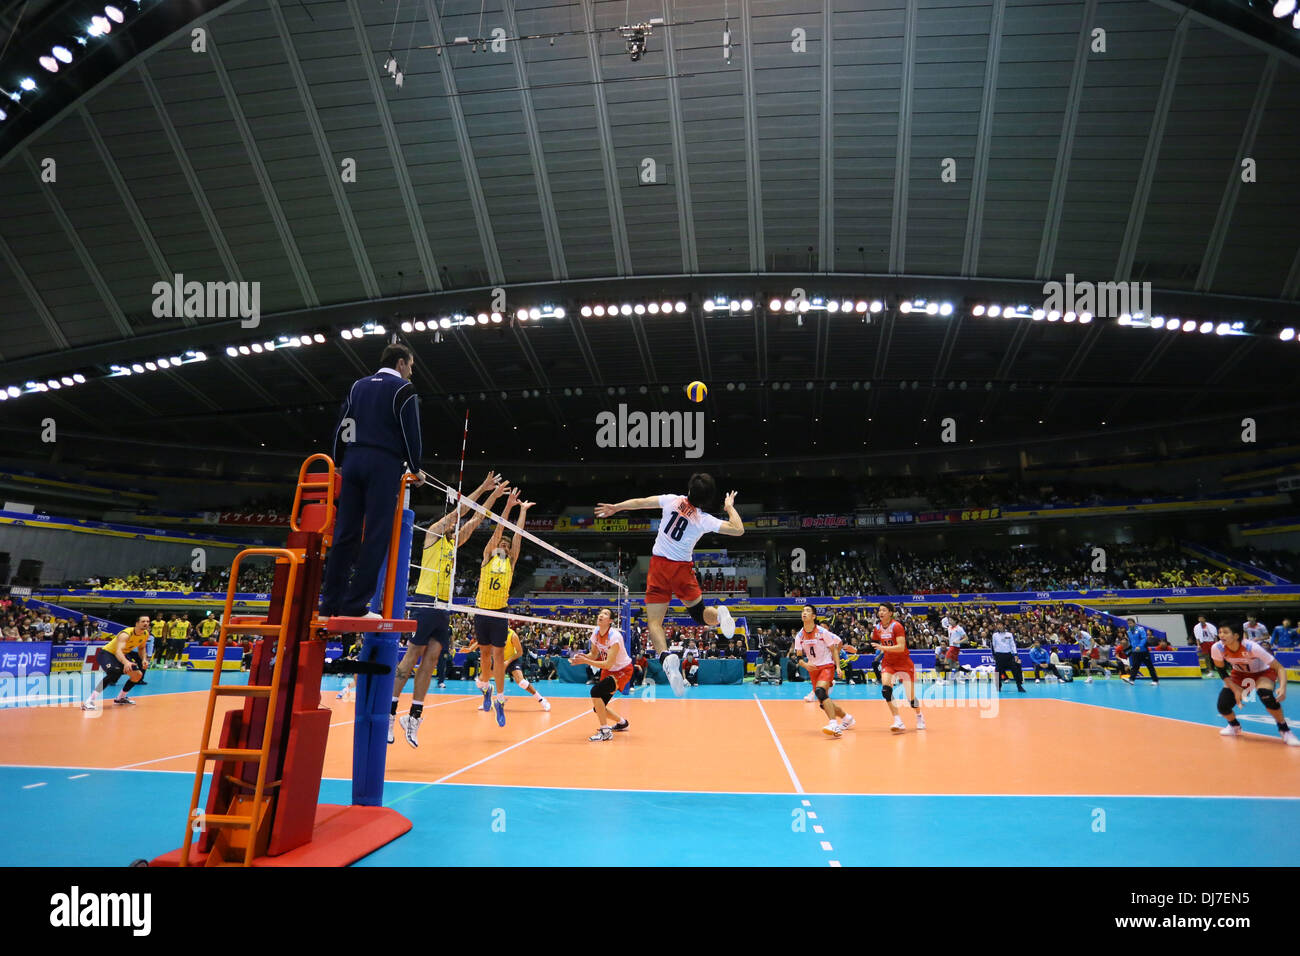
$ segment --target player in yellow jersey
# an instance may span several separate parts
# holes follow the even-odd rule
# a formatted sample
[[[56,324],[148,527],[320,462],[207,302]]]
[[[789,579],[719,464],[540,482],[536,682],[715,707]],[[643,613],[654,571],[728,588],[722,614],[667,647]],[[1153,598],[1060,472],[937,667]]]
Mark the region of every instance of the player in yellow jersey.
[[[508,629],[506,616],[476,614],[474,619],[475,637],[481,650],[481,665],[477,685],[484,695],[482,710],[495,706],[498,726],[505,726],[504,704],[505,659],[504,654]],[[520,552],[522,536],[515,534],[508,541],[503,538],[504,525],[499,523],[484,549],[476,605],[481,610],[499,611],[507,606],[513,574]],[[532,502],[519,502],[519,488],[511,488],[501,519],[509,522],[511,512],[518,503],[520,510],[516,525],[523,527]],[[496,696],[493,702],[490,683],[496,683]]]
[[[125,672],[129,675],[127,685],[119,693],[113,703],[121,705],[135,705],[128,697],[129,690],[142,680],[146,667],[142,653],[150,637],[150,617],[142,614],[137,619],[133,628],[122,630],[97,651],[97,660],[103,676],[82,707],[82,711],[95,712],[99,710],[99,699],[105,687],[114,686]]]
[[[388,743],[393,743],[399,698],[412,671],[416,669],[412,703],[409,712],[399,720],[407,741],[413,747],[418,747],[418,730],[423,717],[424,700],[435,669],[450,638],[450,611],[438,608],[414,608],[411,616],[417,621],[417,629],[410,639],[396,672],[389,720]],[[463,500],[457,510],[446,515],[426,530],[420,562],[421,571],[414,593],[417,598],[429,598],[441,602],[450,602],[454,552],[471,538],[484,517],[477,511],[456,531],[460,517],[470,508]],[[491,491],[484,507],[490,510],[498,497],[508,491],[508,483],[499,475],[491,472],[469,497],[472,502]]]
[[[157,620],[152,621],[150,631],[153,638],[153,647],[152,662],[158,663],[165,659],[167,647],[166,638],[166,624],[160,615]]]
[[[205,642],[213,638],[219,628],[217,622],[212,616],[210,611],[206,617],[198,624],[198,633],[201,640]]]
[[[190,623],[187,615],[175,615],[169,626],[169,641],[171,652],[171,657],[176,666],[180,666],[181,657],[185,651],[185,647],[189,637]]]
[[[522,664],[524,653],[521,641],[513,628],[507,626],[507,641],[504,650],[504,656],[506,660],[505,671],[518,686],[532,695],[538,702],[543,711],[550,711],[550,704],[526,678],[524,674]],[[472,641],[464,650],[467,654],[480,649],[477,641]]]

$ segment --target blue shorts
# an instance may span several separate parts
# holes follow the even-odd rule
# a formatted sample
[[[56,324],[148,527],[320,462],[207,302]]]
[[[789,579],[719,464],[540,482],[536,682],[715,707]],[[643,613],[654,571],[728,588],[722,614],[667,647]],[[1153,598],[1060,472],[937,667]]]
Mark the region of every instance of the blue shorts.
[[[476,615],[474,619],[475,636],[480,646],[489,646],[504,648],[507,642],[508,634],[508,623],[506,619],[481,615]]]
[[[448,648],[450,636],[450,612],[444,609],[432,608],[415,608],[411,617],[417,622],[417,628],[409,640],[409,644],[417,646],[425,646],[432,640],[437,641],[444,649]]]

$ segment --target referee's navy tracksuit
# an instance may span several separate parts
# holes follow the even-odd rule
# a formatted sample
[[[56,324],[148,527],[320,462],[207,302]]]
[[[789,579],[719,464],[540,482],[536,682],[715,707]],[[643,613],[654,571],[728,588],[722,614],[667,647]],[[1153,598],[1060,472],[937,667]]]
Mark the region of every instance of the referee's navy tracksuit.
[[[344,404],[334,434],[333,452],[337,461],[340,435],[348,418],[354,422],[354,440],[345,444],[346,451],[341,470],[341,490],[337,500],[333,542],[324,570],[320,606],[322,615],[363,616],[374,593],[389,542],[401,478],[406,467],[418,474],[422,450],[418,400],[414,386],[391,369],[381,369],[378,373],[355,381]]]

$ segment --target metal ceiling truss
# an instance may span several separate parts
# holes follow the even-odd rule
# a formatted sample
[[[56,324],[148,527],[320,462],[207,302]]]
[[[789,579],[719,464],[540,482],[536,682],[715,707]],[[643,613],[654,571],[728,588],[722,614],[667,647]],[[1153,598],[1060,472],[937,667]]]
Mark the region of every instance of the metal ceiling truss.
[[[310,129],[321,161],[324,179],[328,185],[365,293],[370,298],[379,299],[382,294],[373,267],[366,252],[353,212],[345,194],[339,166],[336,165],[314,101],[279,5],[278,0],[267,0],[290,74],[302,105],[302,114]],[[273,193],[269,178],[261,166],[260,155],[255,168],[264,184],[263,193]],[[282,215],[279,211],[277,206],[273,212],[279,225]],[[284,219],[283,235],[290,235],[290,228]],[[245,129],[241,110],[239,122],[242,136]],[[250,136],[246,142],[251,155],[254,147]],[[218,66],[219,71],[224,74],[224,66]],[[219,55],[215,62],[220,64]],[[305,266],[302,273],[306,277]]]
[[[551,188],[523,56],[521,42],[512,42],[507,44],[511,53],[518,78],[521,112],[524,120],[534,178],[537,188],[540,208],[552,273],[556,280],[567,279],[568,272]],[[502,10],[506,20],[506,28],[509,36],[518,36],[513,3],[509,0],[502,0]]]
[[[750,269],[756,272],[763,271],[765,260],[764,223],[761,188],[760,147],[758,137],[757,98],[754,76],[754,56],[757,48],[752,35],[751,0],[740,0],[743,50],[742,59],[744,124],[747,147],[745,151],[746,166],[748,229],[749,233]]]
[[[616,268],[618,275],[629,275],[633,272],[630,253],[630,247],[616,165],[612,132],[600,61],[598,36],[596,31],[593,0],[581,0],[593,84],[592,93],[601,148],[601,159],[615,255]],[[666,40],[665,47],[671,46]]]
[[[152,104],[155,114],[172,150],[175,159],[186,181],[222,263],[225,273],[236,281],[242,281],[241,271],[190,161],[146,63],[142,59],[137,66],[138,75]]]
[[[896,158],[890,236],[890,250],[888,270],[892,275],[902,273],[904,269],[906,238],[906,223],[910,169],[912,110],[916,40],[916,23],[919,0],[905,0],[898,125],[896,145]]]
[[[833,3],[823,2],[821,83],[822,87],[819,153],[819,270],[825,272],[834,271],[835,264],[834,112],[833,31]]]
[[[224,65],[215,36],[209,30],[208,45],[208,57],[224,95],[247,156],[280,239],[304,301],[311,307],[319,306],[320,302],[267,171],[242,108]]]
[[[39,191],[45,199],[77,257],[100,297],[109,316],[122,336],[131,337],[134,332],[102,275],[66,214],[53,189],[42,183],[39,166],[29,151],[24,150],[23,157]]]
[[[152,261],[160,278],[170,284],[174,275],[144,218],[119,169],[89,113],[83,105],[79,105],[76,111],[89,134],[97,154],[108,172],[116,191]],[[184,325],[193,326],[198,324],[197,320],[182,311],[181,320]]]
[[[671,29],[665,29],[665,64],[669,111],[671,141],[674,159],[674,181],[677,204],[681,247],[682,269],[687,275],[699,272],[698,256],[693,217],[690,181],[683,120],[678,86],[676,58]],[[663,15],[666,22],[672,22],[672,14],[668,0],[663,0]]]
[[[1143,225],[1152,185],[1187,36],[1189,32],[1190,21],[1184,16],[1176,25],[1152,120],[1117,264],[1115,275],[1116,281],[1127,281],[1130,276]]]
[[[994,0],[990,23],[990,31],[977,140],[972,175],[972,184],[963,252],[961,275],[966,276],[977,275],[989,159],[991,148],[1003,24],[1007,0]]]
[[[1047,278],[1053,270],[1072,155],[1086,68],[1090,51],[1091,31],[1096,18],[1098,0],[1086,0],[1076,47],[1075,59],[1065,107],[1062,132],[1059,140],[1053,179],[1035,275],[1039,279]]]
[[[468,131],[452,66],[450,52],[437,58],[444,85],[446,106],[452,122],[479,235],[489,280],[495,286],[506,281],[477,167],[471,148]],[[446,46],[439,16],[436,12],[434,0],[425,0],[426,13],[434,44],[438,47]]]
[[[1272,88],[1279,62],[1277,56],[1270,56],[1266,61],[1253,104],[1245,126],[1234,164],[1229,171],[1227,185],[1221,200],[1212,233],[1198,272],[1194,290],[1207,292],[1212,285],[1242,185],[1242,162],[1253,154],[1255,141]]]
[[[392,118],[391,112],[385,95],[356,0],[346,0],[365,73],[375,105],[376,112],[394,171],[415,246],[425,278],[426,288],[440,291],[443,287],[432,247]]]

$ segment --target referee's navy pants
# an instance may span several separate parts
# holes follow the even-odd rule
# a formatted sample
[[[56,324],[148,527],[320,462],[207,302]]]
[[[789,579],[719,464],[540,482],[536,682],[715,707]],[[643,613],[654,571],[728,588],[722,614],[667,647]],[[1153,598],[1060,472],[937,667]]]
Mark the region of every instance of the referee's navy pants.
[[[377,586],[390,539],[404,463],[398,456],[375,448],[354,445],[347,450],[342,467],[341,489],[337,499],[333,540],[323,573],[320,607],[322,615],[360,616],[365,613]]]

